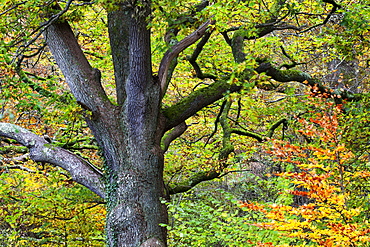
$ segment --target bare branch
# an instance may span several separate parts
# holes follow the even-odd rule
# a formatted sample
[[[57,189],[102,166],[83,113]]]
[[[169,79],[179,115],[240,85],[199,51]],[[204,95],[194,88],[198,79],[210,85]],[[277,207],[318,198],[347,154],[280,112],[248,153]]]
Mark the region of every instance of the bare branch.
[[[20,55],[43,34],[44,31],[56,21],[65,13],[67,12],[73,0],[69,0],[66,4],[65,8],[63,9],[58,13],[52,16],[51,17],[48,21],[42,24],[31,33],[31,36],[35,34],[36,32],[36,35],[24,45],[20,47],[22,48],[21,49],[17,51],[15,58],[14,57],[13,61]]]
[[[211,32],[207,32],[200,41],[197,45],[196,48],[191,56],[190,55],[187,59],[189,62],[193,67],[196,73],[196,76],[201,79],[210,78],[210,79],[214,79],[218,78],[214,75],[210,74],[204,74],[196,61],[198,57],[203,49],[204,45],[206,44],[209,39],[211,35]]]
[[[336,1],[330,0],[326,0],[322,1],[333,5],[333,7],[329,14],[328,14],[326,18],[323,22],[308,28],[300,32],[302,33],[307,32],[313,29],[326,24],[330,19],[332,15],[336,12],[337,8],[338,9],[342,7],[335,2]]]
[[[39,93],[41,95],[48,98],[53,98],[58,99],[58,101],[65,103],[67,102],[67,98],[64,97],[46,89],[42,87],[32,80],[27,76],[28,72],[23,71],[19,64],[13,66],[20,79],[31,88],[35,91]],[[32,75],[38,79],[40,79],[40,77],[36,77],[36,75]]]
[[[230,172],[222,174],[229,165],[230,164],[226,162],[230,154],[234,151],[234,147],[230,140],[231,140],[231,135],[235,134],[247,136],[254,138],[260,142],[264,141],[266,137],[272,137],[275,129],[282,124],[286,128],[287,121],[285,118],[281,119],[275,123],[270,127],[268,132],[266,136],[255,133],[234,128],[231,127],[228,121],[228,114],[232,103],[231,100],[225,100],[223,104],[222,109],[220,113],[219,120],[223,130],[222,147],[219,153],[218,162],[219,160],[219,168],[214,168],[209,171],[202,171],[198,172],[181,182],[175,186],[169,188],[169,194],[175,194],[185,192],[191,189],[200,183],[206,181],[210,180],[224,176]]]
[[[210,139],[216,134],[218,126],[219,121],[222,113],[227,101],[225,101],[227,100],[223,101],[222,106],[221,104],[220,110],[215,120],[214,125],[214,129],[212,133],[210,135],[205,143],[205,146],[209,143]]]
[[[103,175],[101,171],[90,163],[77,155],[62,148],[51,145],[43,138],[33,133],[28,130],[16,125],[8,123],[0,123],[0,135],[17,141],[21,144],[30,149],[30,159],[39,162],[47,162],[60,167],[68,171],[71,175],[73,180],[85,186],[98,195],[103,198],[105,198],[105,191],[104,193],[105,186],[103,180]]]
[[[231,104],[231,100],[226,100],[223,105],[219,120],[223,129],[223,139],[222,144],[223,146],[220,152],[218,159],[220,164],[219,169],[215,168],[209,171],[201,171],[196,173],[184,181],[180,183],[176,186],[172,188],[169,188],[169,194],[173,194],[185,192],[191,189],[199,183],[217,178],[219,178],[221,173],[228,165],[226,161],[230,153],[234,151],[234,147],[230,141],[231,133],[231,129],[229,125],[227,120],[227,116],[229,112]]]
[[[281,49],[284,56],[288,58],[292,63],[290,64],[283,64],[279,66],[279,69],[284,68],[289,69],[294,67],[298,65],[304,64],[306,63],[297,63],[286,51],[283,46],[280,46]]]
[[[25,1],[18,3],[13,5],[13,6],[6,10],[0,13],[0,17],[1,16],[14,9],[21,5],[25,4],[27,1]]]

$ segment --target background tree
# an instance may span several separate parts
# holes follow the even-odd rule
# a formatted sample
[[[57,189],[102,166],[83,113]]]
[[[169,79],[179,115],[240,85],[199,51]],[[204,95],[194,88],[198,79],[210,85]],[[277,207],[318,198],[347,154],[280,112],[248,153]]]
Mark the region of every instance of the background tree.
[[[335,99],[338,104],[344,99],[358,99],[350,83],[347,88],[331,88],[319,77],[327,73],[320,67],[335,58],[356,60],[359,72],[355,75],[364,80],[363,72],[367,69],[368,43],[368,6],[360,1],[347,1],[339,4],[333,1],[302,2],[298,1],[153,1],[83,2],[71,1],[7,2],[0,14],[2,18],[2,78],[4,99],[13,98],[19,106],[24,99],[17,98],[19,90],[31,90],[24,96],[29,99],[39,97],[48,102],[47,106],[61,109],[73,101],[53,76],[60,77],[57,70],[45,79],[35,67],[40,60],[44,63],[43,69],[55,69],[50,61],[49,50],[63,75],[80,109],[74,112],[84,117],[103,158],[100,168],[70,150],[72,141],[61,137],[51,142],[17,125],[6,123],[0,124],[0,135],[15,140],[29,149],[31,160],[45,162],[61,167],[69,172],[72,179],[88,188],[107,201],[107,214],[106,227],[107,241],[110,246],[166,246],[166,229],[160,225],[168,222],[166,208],[160,199],[189,190],[201,182],[221,177],[227,170],[236,147],[248,137],[260,141],[272,136],[279,126],[287,126],[290,115],[267,117],[266,126],[252,132],[247,124],[242,125],[240,120],[249,118],[245,106],[251,106],[251,99],[260,88],[282,90],[275,84],[293,81],[308,85],[313,94]],[[184,170],[182,164],[169,166],[168,180],[164,180],[164,155],[173,141],[181,136],[193,138],[196,127],[199,132],[195,147],[203,147],[204,152],[191,155],[201,157]],[[232,135],[241,135],[240,142],[233,142]],[[200,114],[210,119],[200,124]],[[33,106],[38,110],[42,108],[36,100]],[[199,41],[192,49],[185,49]],[[317,61],[321,61],[317,67],[312,67]],[[211,159],[216,151],[219,157]],[[176,147],[168,152],[176,153]],[[218,133],[218,124],[223,131]],[[359,91],[358,83],[353,86]]]

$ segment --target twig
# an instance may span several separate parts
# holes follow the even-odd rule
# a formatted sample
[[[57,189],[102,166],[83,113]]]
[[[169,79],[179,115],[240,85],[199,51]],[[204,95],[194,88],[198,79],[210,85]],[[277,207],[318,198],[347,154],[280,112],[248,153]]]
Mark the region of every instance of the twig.
[[[26,3],[28,1],[24,1],[19,3],[18,3],[6,10],[1,13],[0,12],[0,16],[1,16],[14,9],[21,5]]]
[[[204,147],[208,144],[210,140],[214,135],[217,131],[218,125],[218,123],[220,120],[221,115],[225,107],[227,101],[225,101],[227,100],[223,101],[222,106],[221,104],[220,110],[218,114],[214,123],[214,127],[215,126],[213,131],[210,135],[206,142],[205,143]]]
[[[333,5],[333,7],[329,14],[327,16],[325,20],[321,23],[315,25],[300,32],[301,33],[307,32],[313,29],[326,24],[329,20],[331,16],[335,13],[337,9],[341,8],[341,6],[336,3],[332,0],[324,0],[322,1]]]
[[[24,52],[26,48],[27,48],[38,39],[47,28],[52,25],[55,21],[59,19],[60,16],[67,12],[73,0],[69,0],[66,4],[65,8],[58,13],[52,16],[47,22],[42,24],[31,33],[31,35],[35,34],[38,30],[39,31],[35,36],[34,38],[33,38],[29,41],[23,46],[20,46],[23,48],[19,48],[15,56],[12,61],[12,64],[18,56]]]

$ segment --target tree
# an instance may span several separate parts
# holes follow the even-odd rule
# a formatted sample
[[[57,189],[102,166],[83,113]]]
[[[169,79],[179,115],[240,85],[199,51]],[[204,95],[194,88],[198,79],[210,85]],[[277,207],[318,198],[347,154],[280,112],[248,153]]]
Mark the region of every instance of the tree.
[[[167,222],[166,208],[160,199],[189,190],[200,182],[220,177],[229,164],[225,162],[235,149],[230,140],[232,134],[248,136],[262,142],[266,135],[241,129],[231,125],[228,117],[235,99],[230,94],[237,92],[243,95],[243,90],[248,90],[271,79],[280,82],[298,81],[309,85],[313,93],[335,98],[338,102],[345,98],[357,98],[348,90],[334,90],[309,74],[292,68],[306,61],[305,48],[313,42],[306,38],[298,50],[291,49],[287,52],[281,40],[291,36],[288,32],[293,31],[303,35],[327,24],[329,20],[337,12],[356,17],[340,19],[345,32],[356,21],[360,33],[366,32],[365,19],[353,13],[363,4],[357,1],[355,7],[341,10],[342,6],[333,1],[315,1],[309,5],[311,9],[322,13],[317,15],[300,11],[306,3],[282,1],[221,1],[214,3],[207,1],[152,1],[142,0],[82,2],[63,2],[6,2],[6,9],[0,14],[11,24],[6,29],[3,25],[5,63],[12,73],[6,72],[6,76],[13,74],[39,94],[48,97],[54,93],[29,79],[21,68],[27,59],[34,59],[45,47],[40,37],[42,33],[47,46],[63,74],[73,96],[84,112],[85,119],[97,142],[104,158],[104,171],[92,165],[86,160],[64,148],[56,146],[22,127],[8,123],[0,123],[0,135],[15,140],[29,149],[31,159],[41,162],[47,162],[63,168],[69,172],[73,179],[106,200],[107,204],[106,234],[109,246],[166,246],[166,229],[160,225]],[[186,121],[202,109],[215,103],[222,98],[228,98],[220,106],[220,111],[214,123],[221,124],[223,132],[217,167],[195,173],[176,185],[169,186],[163,179],[164,155],[171,142],[184,133],[187,128]],[[115,94],[113,98],[106,94],[99,68],[93,68],[86,56],[89,52],[98,57],[91,49],[84,52],[70,26],[74,23],[84,23],[83,14],[89,13],[81,7],[103,8],[106,12],[107,24],[114,71]],[[203,87],[189,92],[180,100],[173,102],[166,99],[171,80],[181,59],[181,52],[199,40],[187,59]],[[333,50],[342,48],[345,55],[348,45],[360,51],[363,44],[357,38],[342,47],[333,42],[336,35],[314,40],[320,44],[327,43]],[[159,62],[156,54],[151,52],[152,42],[165,49]],[[279,126],[287,123],[284,117],[273,124],[266,136],[271,136]],[[225,47],[215,45],[221,38],[228,47],[228,53],[223,59]],[[277,52],[278,46],[282,56],[275,61],[268,56]],[[162,31],[166,45],[155,40]],[[247,49],[244,44],[258,41],[252,50]],[[338,28],[338,22],[333,22],[327,30]],[[27,18],[16,16],[26,10]],[[157,75],[152,72],[153,65],[158,67]],[[302,41],[291,41],[287,45],[292,46]],[[213,44],[215,48],[205,47],[208,43]],[[293,57],[288,53],[296,51],[297,55]],[[151,33],[150,25],[157,33]],[[274,33],[280,34],[278,38],[274,37]],[[99,40],[101,34],[95,34]],[[230,12],[234,18],[229,19]]]

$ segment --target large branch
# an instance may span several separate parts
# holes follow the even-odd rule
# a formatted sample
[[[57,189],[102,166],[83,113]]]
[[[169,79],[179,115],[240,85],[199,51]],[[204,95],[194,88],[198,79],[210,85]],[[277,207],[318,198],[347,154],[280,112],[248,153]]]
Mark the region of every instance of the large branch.
[[[230,84],[225,80],[220,80],[204,88],[199,89],[193,92],[188,96],[184,98],[174,105],[165,109],[162,111],[167,120],[165,130],[168,130],[178,125],[186,120],[192,116],[204,107],[209,105],[224,97],[226,93],[230,93],[239,91],[242,87],[234,84]]]
[[[60,167],[68,171],[71,175],[73,180],[85,186],[102,198],[105,198],[105,186],[103,180],[103,176],[102,172],[87,161],[80,157],[62,148],[54,146],[49,143],[43,138],[33,133],[28,130],[16,125],[8,123],[0,123],[0,136],[1,136],[13,139],[25,146],[30,150],[30,158],[35,161],[40,162],[46,162]]]
[[[162,96],[164,95],[167,89],[168,84],[167,83],[167,77],[171,62],[176,56],[199,39],[205,34],[209,25],[215,23],[209,20],[201,25],[198,29],[173,46],[164,54],[164,56],[161,61],[158,73],[159,79],[161,84]]]
[[[178,125],[196,113],[204,107],[209,105],[224,97],[225,93],[230,93],[239,91],[242,87],[234,84],[230,84],[225,80],[220,80],[206,87],[193,92],[188,96],[184,98],[174,105],[165,109],[162,111],[167,120],[165,130],[168,130]],[[303,83],[310,86],[315,94],[322,95],[326,97],[333,97],[338,103],[342,99],[353,99],[355,96],[346,91],[334,90],[324,86],[318,79],[314,78],[307,73],[297,70],[290,69],[288,70],[283,70],[275,68],[271,63],[263,63],[255,70],[259,73],[264,72],[273,79],[280,82],[286,82],[295,81]]]
[[[110,43],[111,51],[113,62],[116,87],[117,99],[117,104],[122,105],[126,97],[125,83],[129,75],[130,70],[129,59],[130,55],[129,48],[129,39],[128,35],[131,15],[128,11],[125,11],[120,8],[123,6],[117,6],[118,9],[108,13],[108,27]]]
[[[101,84],[101,75],[99,70],[92,68],[81,49],[71,28],[67,22],[55,22],[47,30],[46,35],[46,41],[59,67],[63,73],[72,93],[83,109],[89,112],[86,116],[87,122],[104,154],[107,159],[114,159],[115,155],[107,150],[111,145],[111,138],[116,138],[112,133],[119,128],[119,124],[113,113],[118,113],[119,106],[114,106],[108,98]]]
[[[101,79],[100,70],[92,68],[82,51],[70,26],[67,22],[60,22],[62,21],[51,24],[47,29],[45,35],[47,44],[49,47],[59,67],[63,73],[68,84],[73,94],[79,103],[85,108],[89,110],[94,114],[108,109],[112,109],[112,105],[110,103],[101,84]]]

